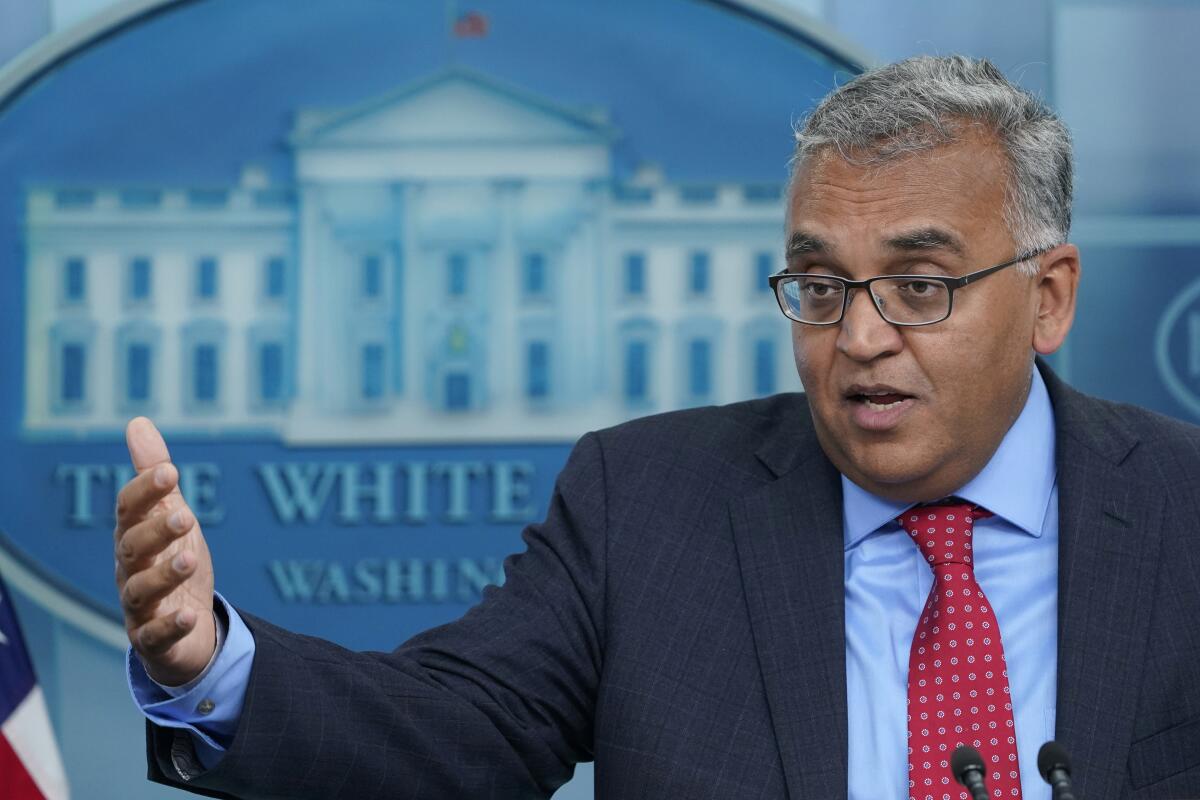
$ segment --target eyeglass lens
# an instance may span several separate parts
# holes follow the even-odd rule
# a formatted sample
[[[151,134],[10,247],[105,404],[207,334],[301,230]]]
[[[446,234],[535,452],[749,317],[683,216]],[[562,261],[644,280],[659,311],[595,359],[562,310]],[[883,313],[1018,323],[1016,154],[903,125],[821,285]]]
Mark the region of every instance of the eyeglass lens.
[[[869,286],[877,306],[886,320],[898,324],[922,324],[941,320],[948,315],[950,306],[950,292],[944,284],[911,276],[899,276],[874,280]],[[779,284],[780,295],[791,317],[802,322],[821,324],[830,324],[839,320],[843,310],[846,287],[838,280],[816,276],[800,275]]]

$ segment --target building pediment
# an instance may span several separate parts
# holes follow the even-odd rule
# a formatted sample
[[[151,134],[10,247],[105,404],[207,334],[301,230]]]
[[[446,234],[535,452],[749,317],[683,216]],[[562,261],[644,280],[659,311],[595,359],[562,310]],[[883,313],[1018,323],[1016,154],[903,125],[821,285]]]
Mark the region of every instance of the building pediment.
[[[291,140],[299,149],[422,145],[435,142],[443,145],[464,144],[531,144],[538,143],[607,144],[617,135],[601,112],[569,108],[479,73],[452,68],[349,108],[299,111]]]

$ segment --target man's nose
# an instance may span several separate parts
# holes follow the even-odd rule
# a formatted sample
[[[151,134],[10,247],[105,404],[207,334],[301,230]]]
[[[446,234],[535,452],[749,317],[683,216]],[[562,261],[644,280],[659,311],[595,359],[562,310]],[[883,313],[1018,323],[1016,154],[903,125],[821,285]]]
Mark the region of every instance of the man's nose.
[[[903,339],[897,327],[884,319],[875,306],[867,290],[850,290],[837,341],[837,349],[843,354],[856,361],[867,362],[884,355],[896,354],[903,348]]]

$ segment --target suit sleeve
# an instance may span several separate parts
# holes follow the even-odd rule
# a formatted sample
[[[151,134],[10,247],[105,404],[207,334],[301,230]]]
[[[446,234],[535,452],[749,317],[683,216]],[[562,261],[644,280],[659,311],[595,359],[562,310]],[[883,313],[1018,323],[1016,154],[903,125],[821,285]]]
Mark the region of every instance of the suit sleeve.
[[[500,800],[548,796],[572,776],[575,762],[591,759],[593,714],[604,646],[606,486],[600,441],[591,433],[577,444],[558,479],[545,521],[523,531],[526,550],[505,560],[505,585],[486,589],[481,602],[457,621],[420,634],[390,653],[356,653],[319,639],[294,634],[242,612],[255,641],[254,661],[237,730],[224,757],[212,768],[183,781],[175,767],[188,735],[147,723],[150,779],[214,797],[239,798],[494,798]]]

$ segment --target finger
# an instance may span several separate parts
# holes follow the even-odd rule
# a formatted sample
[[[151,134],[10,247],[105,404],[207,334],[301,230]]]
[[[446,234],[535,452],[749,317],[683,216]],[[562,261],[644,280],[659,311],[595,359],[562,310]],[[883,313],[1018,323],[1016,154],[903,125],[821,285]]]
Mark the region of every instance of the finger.
[[[130,641],[140,653],[153,656],[163,654],[194,629],[198,617],[193,609],[185,608],[174,613],[160,616],[153,619],[130,632]]]
[[[160,464],[169,463],[171,459],[165,441],[151,420],[142,415],[131,420],[126,426],[126,440],[132,463],[139,474]]]
[[[126,530],[116,543],[115,551],[118,567],[123,569],[128,576],[148,567],[161,552],[177,539],[187,534],[194,524],[194,517],[186,506],[167,512],[159,512]]]
[[[116,512],[117,525],[114,533],[117,539],[128,529],[142,521],[160,501],[176,492],[178,487],[178,471],[170,462],[159,465],[134,477],[118,492]]]
[[[174,590],[194,571],[197,561],[194,554],[187,550],[179,552],[175,557],[130,575],[126,581],[120,595],[121,605],[126,617],[127,626],[140,626],[154,617],[159,602]]]

